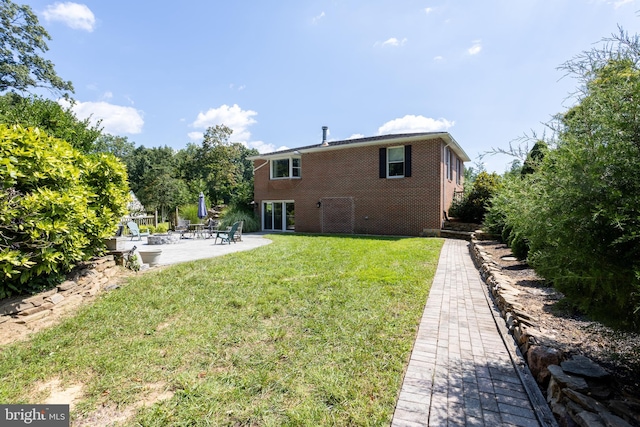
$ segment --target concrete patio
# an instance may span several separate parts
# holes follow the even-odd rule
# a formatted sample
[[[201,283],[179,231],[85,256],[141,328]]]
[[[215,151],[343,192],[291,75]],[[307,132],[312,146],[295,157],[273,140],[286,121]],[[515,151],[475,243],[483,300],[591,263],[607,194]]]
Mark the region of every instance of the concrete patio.
[[[210,258],[236,252],[249,250],[272,243],[272,241],[264,237],[264,233],[243,233],[242,237],[242,241],[229,244],[220,244],[220,238],[215,245],[213,238],[185,238],[174,244],[148,245],[146,237],[142,237],[141,240],[131,240],[128,237],[125,242],[125,250],[130,250],[135,246],[136,252],[154,249],[162,249],[158,265],[168,265],[195,260]]]

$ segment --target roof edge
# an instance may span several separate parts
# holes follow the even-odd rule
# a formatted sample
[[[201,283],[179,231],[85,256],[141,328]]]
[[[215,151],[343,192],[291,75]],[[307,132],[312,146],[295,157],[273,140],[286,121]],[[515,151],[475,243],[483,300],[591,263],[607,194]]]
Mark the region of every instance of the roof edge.
[[[349,140],[331,141],[327,147],[320,144],[284,150],[247,157],[247,159],[252,161],[262,159],[267,160],[282,157],[286,157],[293,153],[300,154],[350,148],[355,146],[359,147],[386,144],[391,142],[396,143],[404,143],[424,140],[443,139],[447,146],[451,146],[464,163],[470,161],[470,158],[453,137],[447,132],[429,132],[427,133],[401,134],[393,134]]]

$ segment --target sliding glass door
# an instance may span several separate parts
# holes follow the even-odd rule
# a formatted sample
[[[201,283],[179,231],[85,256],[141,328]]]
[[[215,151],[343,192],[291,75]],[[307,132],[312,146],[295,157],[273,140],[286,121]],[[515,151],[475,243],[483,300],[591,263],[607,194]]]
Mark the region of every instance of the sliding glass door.
[[[294,217],[295,219],[294,210],[294,201],[270,201],[268,202],[263,202],[262,207],[263,230],[282,231],[286,230],[291,231],[295,230]]]

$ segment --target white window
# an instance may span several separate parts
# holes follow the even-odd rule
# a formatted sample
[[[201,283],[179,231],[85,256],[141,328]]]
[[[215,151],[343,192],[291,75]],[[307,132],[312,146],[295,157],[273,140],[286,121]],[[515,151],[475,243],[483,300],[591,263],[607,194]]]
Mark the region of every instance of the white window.
[[[287,158],[277,159],[271,160],[271,179],[301,178],[301,159],[298,157],[291,157]]]
[[[452,153],[450,149],[449,148],[445,148],[445,171],[446,177],[448,180],[452,180]]]
[[[405,147],[401,147],[391,147],[387,149],[387,178],[396,177],[405,177]]]

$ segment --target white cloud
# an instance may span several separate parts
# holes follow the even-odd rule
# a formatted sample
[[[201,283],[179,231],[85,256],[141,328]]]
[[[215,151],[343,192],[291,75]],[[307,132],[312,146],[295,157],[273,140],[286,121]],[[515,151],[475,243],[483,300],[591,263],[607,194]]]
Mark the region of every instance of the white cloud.
[[[451,127],[456,123],[442,118],[436,120],[435,119],[422,116],[410,115],[405,115],[404,117],[395,119],[387,122],[378,129],[378,135],[408,133],[445,131]]]
[[[630,4],[635,2],[635,0],[619,0],[614,2],[614,8],[617,9],[620,7],[625,5],[626,4]]]
[[[430,7],[428,7],[424,9],[425,13],[428,14],[434,11],[434,8]]]
[[[351,136],[347,138],[347,140],[356,139],[364,138],[365,136],[362,134],[352,134]]]
[[[103,94],[102,98],[106,100],[106,99],[110,99],[113,98],[113,93],[109,91],[108,91]]]
[[[466,51],[471,55],[475,55],[479,53],[482,49],[481,40],[476,40],[472,42],[474,44]]]
[[[277,147],[273,144],[266,143],[263,141],[252,141],[248,143],[247,142],[246,146],[251,149],[257,149],[259,153],[263,154],[264,153],[269,153],[277,151],[286,150],[290,147],[283,146]]]
[[[142,112],[130,107],[116,105],[101,101],[99,102],[76,102],[72,105],[66,99],[61,99],[57,102],[65,108],[70,106],[75,115],[82,120],[89,118],[92,124],[96,124],[98,120],[102,120],[101,125],[107,133],[118,135],[123,133],[132,134],[141,134],[144,123]]]
[[[225,104],[217,108],[212,108],[204,113],[200,112],[195,120],[192,124],[193,127],[199,129],[205,129],[212,126],[219,125],[224,125],[232,129],[233,133],[230,141],[243,143],[248,146],[251,136],[251,132],[247,129],[257,121],[251,118],[259,113],[251,110],[242,110],[236,103],[231,107]]]
[[[70,2],[61,3],[57,2],[52,5],[49,5],[43,13],[43,15],[46,21],[58,21],[62,22],[73,29],[85,30],[91,32],[94,30],[96,23],[95,17],[93,13],[86,5]]]
[[[407,38],[403,38],[402,40],[398,40],[397,38],[393,37],[381,43],[377,42],[376,45],[380,44],[383,47],[388,46],[392,46],[396,47],[405,45],[407,41]]]
[[[312,18],[312,20],[313,24],[317,24],[320,20],[324,18],[326,15],[324,11],[323,10],[320,14]]]
[[[439,55],[437,56],[435,56],[434,59],[433,57],[434,61],[440,61],[444,60],[444,57]]]
[[[189,132],[187,135],[191,141],[198,142],[203,140],[204,134],[203,132],[199,132],[195,131],[193,132]]]

